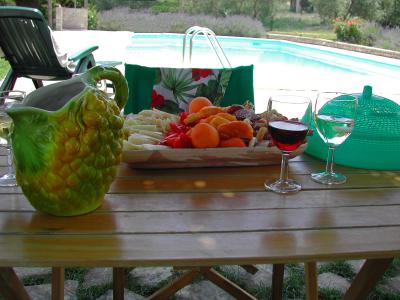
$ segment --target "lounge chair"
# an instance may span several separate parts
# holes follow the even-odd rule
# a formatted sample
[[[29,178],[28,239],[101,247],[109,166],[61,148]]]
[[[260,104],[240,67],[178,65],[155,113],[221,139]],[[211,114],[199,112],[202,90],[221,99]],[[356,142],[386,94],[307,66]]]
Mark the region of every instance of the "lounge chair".
[[[52,80],[57,81],[71,78],[74,74],[81,73],[96,65],[93,53],[99,46],[94,46],[84,49],[73,55],[69,56],[65,53],[61,53],[53,38],[52,32],[40,10],[23,7],[6,6],[0,8],[0,57],[2,52],[6,60],[10,63],[11,67],[2,84],[0,90],[12,90],[17,79],[21,77],[31,78],[36,88],[43,86],[43,80]],[[101,62],[102,65],[115,66],[121,62]]]

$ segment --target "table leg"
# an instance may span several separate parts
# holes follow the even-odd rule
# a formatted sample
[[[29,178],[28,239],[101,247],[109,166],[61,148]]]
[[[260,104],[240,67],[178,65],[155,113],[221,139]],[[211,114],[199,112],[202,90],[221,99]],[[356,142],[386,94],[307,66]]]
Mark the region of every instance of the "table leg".
[[[374,287],[376,283],[390,266],[394,258],[385,258],[383,259],[367,259],[359,272],[353,281],[350,287],[347,291],[342,300],[357,300],[366,299],[368,295]]]
[[[200,270],[201,274],[206,278],[227,292],[237,299],[246,300],[256,300],[256,298],[241,288],[237,285],[220,274],[216,271],[211,268],[205,267],[201,267]]]
[[[193,282],[194,279],[199,276],[200,272],[199,273],[199,269],[196,268],[186,272],[166,286],[160,289],[147,298],[147,300],[162,300],[167,299],[174,294],[179,290],[189,284]]]
[[[123,300],[124,298],[124,268],[115,268],[117,267],[113,268],[113,299],[118,300]]]
[[[284,264],[273,264],[272,288],[272,292],[271,299],[274,300],[279,300],[283,299],[283,291],[284,271]]]
[[[318,294],[317,275],[317,271],[316,262],[308,262],[306,263],[305,264],[305,274],[306,294],[306,299],[309,300],[318,300]]]
[[[65,272],[64,268],[60,267],[53,267],[52,270],[52,276],[51,295],[52,300],[63,300],[64,298],[64,290]]]
[[[29,300],[30,298],[24,287],[24,286],[15,273],[12,267],[0,267],[0,294],[6,299],[14,299]]]
[[[256,266],[252,265],[240,265],[241,267],[249,273],[253,275],[257,273],[259,270]]]

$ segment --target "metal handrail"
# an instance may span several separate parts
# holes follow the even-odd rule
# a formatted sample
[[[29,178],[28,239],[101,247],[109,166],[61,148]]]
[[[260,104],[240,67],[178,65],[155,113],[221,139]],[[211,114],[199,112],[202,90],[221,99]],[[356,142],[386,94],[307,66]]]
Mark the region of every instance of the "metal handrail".
[[[183,64],[185,63],[186,53],[186,46],[187,36],[191,35],[190,41],[189,56],[189,62],[191,65],[192,59],[193,42],[196,36],[202,34],[205,36],[206,40],[211,48],[214,52],[219,60],[223,68],[227,66],[231,69],[231,65],[218,40],[217,39],[215,33],[211,30],[209,28],[197,26],[194,26],[187,29],[184,36],[183,45],[182,60]],[[224,64],[224,59],[225,61],[226,64]]]

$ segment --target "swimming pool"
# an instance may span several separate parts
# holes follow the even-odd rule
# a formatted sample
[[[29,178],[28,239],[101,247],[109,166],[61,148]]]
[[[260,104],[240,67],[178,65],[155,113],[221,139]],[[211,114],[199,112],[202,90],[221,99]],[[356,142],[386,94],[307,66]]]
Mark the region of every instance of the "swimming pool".
[[[217,37],[232,66],[254,64],[254,82],[256,110],[264,110],[269,93],[282,89],[317,91],[342,91],[360,93],[365,85],[371,85],[375,94],[390,98],[400,103],[400,60],[320,46],[296,43],[287,41],[266,39],[235,37]],[[182,67],[182,52],[183,34],[145,34],[135,33],[132,38],[127,48],[126,62],[149,66]],[[199,67],[221,67],[219,61],[206,42],[202,35],[194,41],[192,66]]]

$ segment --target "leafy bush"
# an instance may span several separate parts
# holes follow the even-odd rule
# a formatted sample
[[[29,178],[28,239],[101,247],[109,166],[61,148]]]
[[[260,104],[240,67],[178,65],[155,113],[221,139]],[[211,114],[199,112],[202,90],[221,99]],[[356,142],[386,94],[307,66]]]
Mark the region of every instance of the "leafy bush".
[[[400,0],[381,0],[381,5],[382,13],[379,19],[379,23],[384,26],[393,27],[400,26]]]
[[[376,47],[385,49],[398,51],[400,48],[400,27],[394,27],[392,28],[381,28],[380,33],[376,38],[374,42],[374,46]]]
[[[374,46],[377,40],[381,34],[381,26],[375,22],[365,22],[360,26],[361,34],[362,32],[362,37],[361,44],[368,46]]]
[[[359,21],[357,20],[344,20],[340,18],[336,18],[334,24],[334,32],[336,33],[337,39],[337,40],[345,42],[353,43],[358,44],[361,42],[362,38],[362,34],[360,28]]]
[[[94,5],[90,5],[88,11],[88,28],[89,30],[93,30],[97,28],[97,11],[95,6]]]
[[[331,0],[327,1],[325,0],[313,0],[313,5],[316,9],[321,19],[324,23],[327,23],[334,19],[338,17],[340,12],[340,4],[339,0]]]
[[[217,35],[242,36],[259,37],[263,36],[265,30],[261,22],[246,16],[240,16],[236,15],[227,17],[215,17],[203,15],[192,15],[180,13],[164,13],[154,14],[144,11],[138,11],[120,7],[105,11],[99,13],[98,29],[103,30],[122,30],[147,33],[158,32],[184,33],[187,28],[196,25],[208,27],[214,31]]]
[[[363,19],[368,20],[375,20],[379,6],[379,1],[373,0],[354,0],[350,1],[349,6],[347,10],[347,15],[352,16],[357,16]]]

